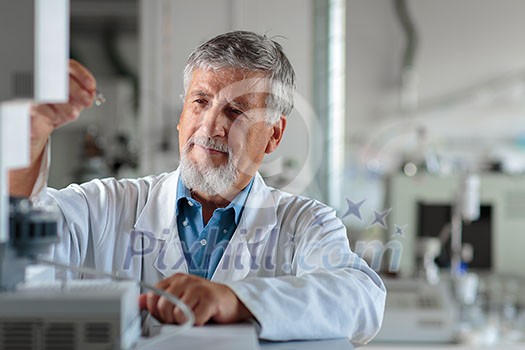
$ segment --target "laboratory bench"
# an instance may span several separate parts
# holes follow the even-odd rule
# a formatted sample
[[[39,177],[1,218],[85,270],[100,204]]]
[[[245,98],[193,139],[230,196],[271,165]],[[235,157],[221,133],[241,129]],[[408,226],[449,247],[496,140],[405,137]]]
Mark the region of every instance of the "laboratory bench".
[[[525,345],[485,345],[487,346],[473,345],[449,344],[370,344],[363,348],[365,350],[394,350],[398,349],[419,350],[468,350],[491,349],[517,350],[521,350],[525,349]]]
[[[235,350],[315,350],[323,349],[336,350],[351,350],[356,349],[347,338],[322,340],[276,342],[264,341],[257,338],[255,327],[251,324],[246,323],[242,324],[220,325],[208,325],[200,327],[193,327],[180,332],[180,326],[168,325],[163,325],[159,327],[158,335],[151,338],[141,338],[135,348],[137,350],[152,350],[175,349],[179,350],[194,349]],[[490,349],[521,350],[525,349],[525,344],[511,344],[479,345],[444,343],[424,343],[380,342],[372,341],[371,343],[358,348],[366,350],[394,350],[398,349],[419,350],[427,349],[432,350],[467,350]]]
[[[314,350],[322,349],[339,350],[352,350],[354,348],[347,338],[339,339],[304,341],[271,342],[257,339],[255,328],[252,324],[244,324],[220,325],[208,325],[200,327],[192,327],[179,333],[179,327],[171,325],[163,325],[160,330],[159,334],[151,338],[141,338],[136,346],[135,350],[152,350],[175,349],[179,350],[192,349],[237,350]]]

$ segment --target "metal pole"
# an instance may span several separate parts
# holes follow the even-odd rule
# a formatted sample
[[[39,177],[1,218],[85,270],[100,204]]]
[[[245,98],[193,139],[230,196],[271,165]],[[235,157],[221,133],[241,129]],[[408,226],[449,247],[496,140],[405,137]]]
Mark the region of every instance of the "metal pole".
[[[330,0],[329,5],[329,81],[328,88],[329,92],[328,97],[328,124],[329,128],[328,133],[328,177],[329,181],[328,196],[328,203],[335,208],[339,208],[341,202],[342,180],[344,172],[345,144],[344,136],[345,134],[345,118],[346,82],[345,65],[346,5],[345,0]]]

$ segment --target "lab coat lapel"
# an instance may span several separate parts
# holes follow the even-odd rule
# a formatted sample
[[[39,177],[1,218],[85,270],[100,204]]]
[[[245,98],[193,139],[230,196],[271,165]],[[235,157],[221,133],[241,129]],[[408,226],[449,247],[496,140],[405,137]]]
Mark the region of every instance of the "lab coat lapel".
[[[212,278],[212,281],[222,282],[239,280],[245,278],[262,257],[262,253],[270,235],[271,231],[275,226],[277,221],[276,210],[276,202],[271,192],[264,182],[261,176],[257,173],[255,176],[254,183],[246,202],[243,213],[238,226],[223,255]]]
[[[137,219],[135,225],[135,229],[143,232],[156,240],[155,246],[150,253],[143,257],[145,264],[152,264],[155,269],[160,272],[163,276],[168,277],[178,272],[188,273],[188,268],[184,256],[177,228],[175,211],[177,186],[179,177],[179,171],[177,170],[169,174],[152,188],[147,201]]]

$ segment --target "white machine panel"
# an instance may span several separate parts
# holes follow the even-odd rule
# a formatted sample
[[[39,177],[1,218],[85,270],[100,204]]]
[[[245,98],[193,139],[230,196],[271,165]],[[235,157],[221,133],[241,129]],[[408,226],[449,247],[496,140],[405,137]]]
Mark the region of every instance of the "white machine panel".
[[[27,166],[29,165],[30,147],[30,120],[29,113],[30,105],[26,102],[7,102],[5,103],[0,103],[0,149],[3,150],[1,163],[2,170]]]
[[[42,101],[47,103],[54,102],[63,102],[67,101],[69,94],[69,87],[68,83],[69,79],[68,68],[69,46],[69,0],[37,0],[35,3],[36,10],[35,27],[36,46],[35,77],[35,101]]]
[[[458,318],[457,308],[453,301],[450,284],[443,282],[436,286],[432,286],[421,280],[406,279],[392,280],[384,280],[388,292],[387,296],[385,313],[382,327],[374,342],[425,343],[450,343],[455,340],[457,334]]]
[[[40,283],[22,286],[14,293],[0,293],[0,349],[9,348],[8,344],[17,344],[25,346],[20,348],[36,350],[43,344],[45,349],[98,350],[115,349],[131,349],[140,336],[140,316],[138,306],[139,286],[134,282],[117,282],[90,280],[77,281]]]

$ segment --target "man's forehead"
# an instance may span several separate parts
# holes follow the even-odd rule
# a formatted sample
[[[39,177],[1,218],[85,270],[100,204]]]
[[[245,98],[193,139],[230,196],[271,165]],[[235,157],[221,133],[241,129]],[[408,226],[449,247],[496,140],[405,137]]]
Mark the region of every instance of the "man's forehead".
[[[217,70],[207,69],[195,69],[192,73],[192,78],[190,83],[189,92],[191,94],[199,93],[214,96],[219,94],[228,99],[232,100],[239,96],[263,93],[269,94],[270,82],[263,72],[246,70],[235,68],[222,68]]]

